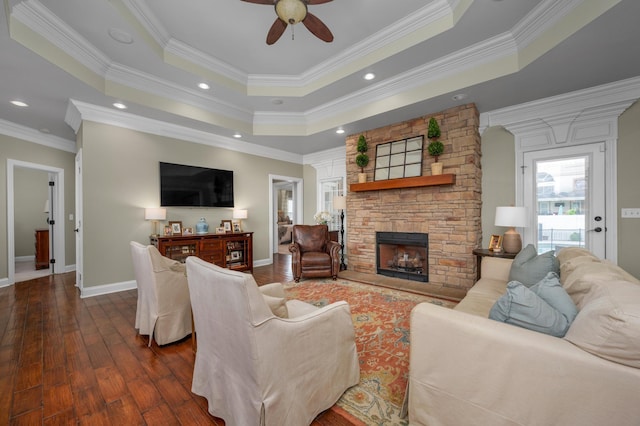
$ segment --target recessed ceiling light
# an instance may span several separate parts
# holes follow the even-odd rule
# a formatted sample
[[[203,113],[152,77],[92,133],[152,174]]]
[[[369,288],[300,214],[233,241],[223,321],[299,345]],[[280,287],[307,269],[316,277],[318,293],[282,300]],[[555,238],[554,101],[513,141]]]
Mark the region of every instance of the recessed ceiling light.
[[[198,84],[198,87],[204,90],[206,90],[210,89],[210,88],[209,84],[205,83],[206,82],[202,82]]]
[[[453,96],[452,97],[453,100],[456,101],[462,100],[466,98],[467,96],[467,95],[463,93],[460,93]]]
[[[28,107],[28,104],[26,102],[18,100],[12,100],[11,103],[12,104],[15,106],[22,107]]]
[[[125,109],[128,107],[124,104],[119,102],[115,102],[114,104],[113,102],[113,106],[119,109]]]
[[[375,78],[375,74],[373,73],[367,73],[362,77],[366,80],[373,80]]]
[[[345,132],[345,130],[341,128],[340,128],[336,130],[336,133],[339,134],[344,134]]]
[[[109,36],[116,41],[123,44],[132,44],[133,42],[133,37],[126,31],[122,29],[118,28],[110,28],[108,31]]]
[[[240,138],[243,136],[239,133],[237,132],[232,136],[235,138]]]

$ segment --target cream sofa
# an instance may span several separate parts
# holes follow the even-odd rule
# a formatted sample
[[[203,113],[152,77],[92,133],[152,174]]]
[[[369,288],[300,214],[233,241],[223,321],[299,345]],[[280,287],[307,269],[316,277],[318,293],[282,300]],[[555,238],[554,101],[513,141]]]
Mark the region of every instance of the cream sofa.
[[[599,259],[584,249],[566,248],[559,251],[560,282],[578,308],[578,313],[563,339],[490,319],[488,315],[495,301],[504,295],[512,260],[486,257],[482,260],[481,277],[454,310],[427,303],[417,305],[412,312],[409,387],[407,399],[410,425],[492,425],[617,425],[640,425],[640,282],[616,265]]]

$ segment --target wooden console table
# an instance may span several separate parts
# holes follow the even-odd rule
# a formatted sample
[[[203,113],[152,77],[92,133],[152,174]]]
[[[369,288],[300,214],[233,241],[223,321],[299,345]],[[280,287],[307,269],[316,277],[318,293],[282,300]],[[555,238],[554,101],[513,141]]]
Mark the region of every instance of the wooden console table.
[[[477,280],[481,279],[481,262],[483,257],[493,257],[509,259],[514,259],[517,254],[513,253],[505,253],[504,251],[500,252],[494,252],[493,250],[485,249],[475,249],[471,252],[477,257]]]
[[[206,261],[232,270],[253,272],[253,255],[252,238],[253,232],[241,232],[239,233],[213,234],[174,236],[151,236],[150,240],[163,256],[182,262],[189,256],[196,256]]]

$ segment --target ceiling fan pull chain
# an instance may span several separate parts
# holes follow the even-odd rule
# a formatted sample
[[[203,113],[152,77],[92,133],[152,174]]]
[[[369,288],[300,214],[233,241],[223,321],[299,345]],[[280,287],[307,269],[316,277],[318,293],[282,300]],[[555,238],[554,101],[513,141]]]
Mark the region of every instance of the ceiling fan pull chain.
[[[296,26],[292,25],[291,24],[292,36],[292,42],[294,39],[294,27]]]

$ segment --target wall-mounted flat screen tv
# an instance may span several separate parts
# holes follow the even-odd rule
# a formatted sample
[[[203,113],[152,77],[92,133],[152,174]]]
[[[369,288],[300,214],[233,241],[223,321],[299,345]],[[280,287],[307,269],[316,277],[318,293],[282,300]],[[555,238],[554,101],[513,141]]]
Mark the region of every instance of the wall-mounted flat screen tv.
[[[166,207],[234,207],[233,171],[160,162],[160,174],[161,206]]]

